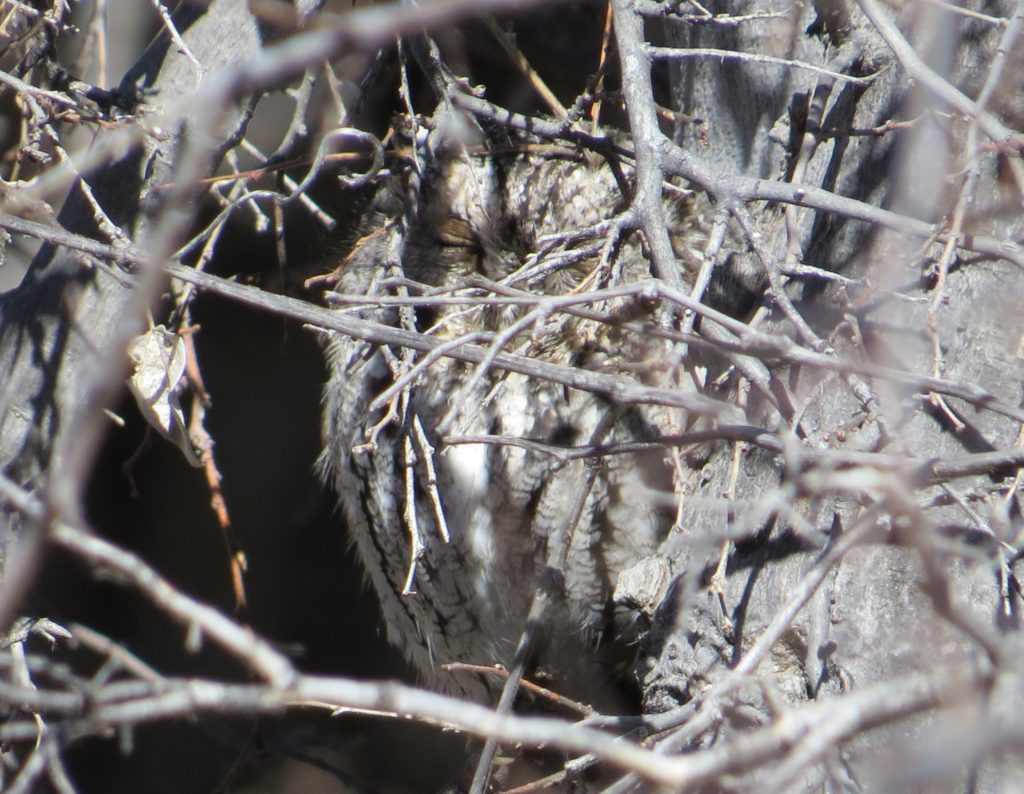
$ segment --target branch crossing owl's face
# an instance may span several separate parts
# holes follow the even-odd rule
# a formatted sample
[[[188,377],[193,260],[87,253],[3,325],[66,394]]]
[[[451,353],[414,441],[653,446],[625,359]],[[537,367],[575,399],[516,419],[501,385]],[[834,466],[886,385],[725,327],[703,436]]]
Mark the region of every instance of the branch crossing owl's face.
[[[450,292],[480,284],[481,279],[535,294],[566,296],[651,277],[649,264],[639,251],[639,241],[615,220],[628,205],[621,192],[630,174],[621,166],[552,145],[534,145],[530,155],[512,153],[498,157],[464,147],[448,153],[427,170],[417,213],[405,243],[402,267],[407,278]],[[574,359],[574,354],[599,347],[601,338],[613,329],[607,323],[588,321],[560,312],[551,312],[544,322],[532,325],[519,339],[529,336],[534,343],[532,355],[566,364]],[[420,330],[451,338],[476,329],[502,333],[526,312],[519,308],[489,306],[418,312]],[[667,216],[683,263],[694,262],[693,248],[701,234],[693,220],[692,202],[685,198],[666,199]],[[611,313],[617,320],[645,316],[646,309],[637,310],[634,301],[609,301],[588,306],[597,313]],[[629,362],[634,370],[642,363]]]

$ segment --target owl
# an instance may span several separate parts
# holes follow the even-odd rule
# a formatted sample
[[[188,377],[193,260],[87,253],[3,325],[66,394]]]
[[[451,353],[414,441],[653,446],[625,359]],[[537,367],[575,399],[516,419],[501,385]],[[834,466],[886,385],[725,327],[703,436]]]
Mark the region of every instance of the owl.
[[[654,552],[674,525],[673,473],[665,447],[637,444],[677,432],[686,419],[661,406],[618,406],[607,397],[492,366],[379,345],[338,334],[327,342],[329,374],[324,403],[324,469],[337,494],[348,530],[381,607],[388,634],[431,688],[482,701],[493,700],[502,679],[446,665],[509,666],[542,580],[548,602],[534,647],[531,674],[570,694],[593,697],[623,658],[623,631],[632,618],[611,599],[619,573]],[[636,328],[653,321],[653,306],[629,296],[589,300],[587,295],[652,277],[640,237],[615,222],[627,205],[631,169],[622,162],[530,140],[495,141],[463,135],[436,135],[419,163],[381,185],[363,220],[357,242],[337,273],[334,299],[340,310],[428,335],[450,350],[463,342],[552,364],[625,376],[643,383],[686,388],[668,342]],[[689,199],[665,195],[665,210],[679,263],[693,262],[700,235]]]

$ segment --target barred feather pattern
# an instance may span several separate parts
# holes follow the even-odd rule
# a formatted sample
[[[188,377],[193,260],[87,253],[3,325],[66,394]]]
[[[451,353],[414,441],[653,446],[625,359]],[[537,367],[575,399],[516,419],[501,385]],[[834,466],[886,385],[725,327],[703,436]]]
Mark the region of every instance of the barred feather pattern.
[[[336,334],[327,342],[330,377],[325,391],[323,464],[338,494],[351,537],[381,604],[390,640],[401,648],[428,686],[479,700],[489,699],[502,687],[499,679],[441,671],[443,663],[510,664],[555,533],[568,532],[567,551],[556,562],[560,593],[548,606],[544,635],[536,641],[536,664],[567,690],[593,691],[595,676],[605,676],[618,618],[610,600],[618,572],[655,551],[673,524],[673,477],[663,449],[580,460],[508,443],[445,443],[445,436],[484,436],[539,441],[560,446],[631,443],[678,429],[685,419],[659,407],[620,407],[601,396],[494,368],[484,370],[446,357],[432,362],[385,406],[373,402],[414,363],[409,353]],[[414,197],[398,178],[380,189],[365,218],[361,238],[341,268],[335,291],[344,295],[407,294],[395,276],[423,284],[445,296],[481,294],[480,278],[539,294],[562,295],[651,277],[651,270],[635,233],[612,245],[606,223],[626,207],[621,186],[631,175],[577,156],[530,154],[475,156],[457,147],[436,156],[423,173]],[[511,333],[504,349],[559,364],[628,375],[654,385],[679,384],[664,342],[593,319],[553,312]],[[441,305],[426,308],[362,307],[348,311],[450,340],[475,332],[503,333],[526,315],[524,307]],[[682,262],[698,235],[686,203],[665,200],[672,233]],[[622,299],[588,306],[588,310],[623,319],[646,320],[650,309]]]

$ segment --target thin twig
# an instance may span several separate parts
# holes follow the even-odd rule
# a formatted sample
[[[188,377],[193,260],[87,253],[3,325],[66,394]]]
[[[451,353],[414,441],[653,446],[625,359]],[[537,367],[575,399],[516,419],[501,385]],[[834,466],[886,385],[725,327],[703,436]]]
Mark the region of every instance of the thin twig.
[[[652,46],[647,46],[646,51],[654,58],[673,60],[680,60],[690,58],[716,58],[723,62],[728,60],[749,63],[764,64],[807,71],[826,76],[832,79],[857,85],[870,85],[874,76],[858,77],[833,71],[824,67],[792,59],[781,58],[756,53],[708,48],[671,48]]]

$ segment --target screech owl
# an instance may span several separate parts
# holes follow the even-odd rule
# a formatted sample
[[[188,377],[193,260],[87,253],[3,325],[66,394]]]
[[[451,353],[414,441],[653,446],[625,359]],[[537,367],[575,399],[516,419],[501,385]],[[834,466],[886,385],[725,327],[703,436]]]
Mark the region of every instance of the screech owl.
[[[552,686],[583,695],[599,690],[623,619],[611,599],[618,572],[655,551],[674,522],[673,479],[664,448],[585,459],[562,458],[527,442],[544,442],[556,448],[641,441],[679,429],[682,418],[659,406],[616,406],[601,396],[494,368],[484,370],[443,356],[414,372],[407,385],[378,406],[374,401],[417,363],[409,353],[335,334],[328,343],[329,379],[325,393],[323,461],[340,499],[348,529],[380,601],[390,640],[399,646],[430,687],[483,701],[501,689],[500,679],[442,671],[445,662],[509,665],[555,534],[567,532],[568,551],[559,563],[561,591],[546,613],[546,631],[536,642],[535,664],[553,677]],[[350,296],[429,294],[447,298],[495,295],[485,285],[493,282],[539,295],[566,295],[651,277],[637,233],[610,242],[606,222],[629,205],[623,194],[632,173],[622,163],[522,141],[500,151],[468,144],[463,138],[435,142],[417,183],[395,178],[379,190],[364,220],[361,237],[339,271],[335,292]],[[516,328],[529,307],[437,301],[432,305],[347,308],[362,316],[450,340],[469,335],[484,347],[504,332],[505,350],[549,362],[633,377],[649,384],[679,384],[665,342],[620,328],[614,319],[648,320],[651,310],[627,299],[582,307],[612,319],[611,323],[561,312],[543,313]],[[699,237],[689,203],[666,198],[666,213],[681,262]],[[446,438],[489,436],[478,443],[446,443]]]

